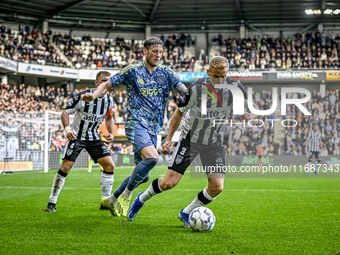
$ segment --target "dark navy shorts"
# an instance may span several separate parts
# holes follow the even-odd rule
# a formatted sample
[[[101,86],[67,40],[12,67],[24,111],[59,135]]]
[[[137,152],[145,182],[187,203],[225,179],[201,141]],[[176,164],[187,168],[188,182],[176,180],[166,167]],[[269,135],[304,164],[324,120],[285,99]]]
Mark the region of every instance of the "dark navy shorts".
[[[149,146],[153,146],[157,149],[157,135],[152,135],[145,131],[144,129],[140,128],[125,128],[125,132],[128,139],[132,144],[134,148],[135,153],[134,154],[134,162],[138,164],[142,159],[141,155],[140,153],[143,148]]]

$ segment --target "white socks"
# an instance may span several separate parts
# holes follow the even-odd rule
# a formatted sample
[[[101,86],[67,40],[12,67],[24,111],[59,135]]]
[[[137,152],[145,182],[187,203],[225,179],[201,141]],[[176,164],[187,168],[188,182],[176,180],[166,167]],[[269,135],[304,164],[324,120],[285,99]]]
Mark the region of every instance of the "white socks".
[[[213,201],[216,197],[214,198],[211,197],[206,190],[207,188],[207,187],[201,191],[189,205],[185,208],[184,208],[183,212],[187,214],[190,214],[191,211],[198,207],[204,206],[208,204]]]
[[[111,195],[112,188],[114,180],[113,173],[107,173],[103,172],[101,176],[101,180],[100,180],[102,195],[101,193],[101,198],[108,197]]]
[[[131,199],[133,191],[128,190],[127,186],[121,195],[123,197],[129,197],[127,198]]]
[[[116,199],[114,195],[112,195],[108,197],[107,200],[109,205],[113,207],[116,203],[117,201],[117,197]]]
[[[312,162],[308,162],[308,173],[311,173],[311,168]]]
[[[63,187],[65,182],[66,176],[65,177],[57,173],[54,178],[51,193],[49,199],[49,203],[53,203],[56,204],[57,202],[58,197]]]
[[[145,192],[143,192],[139,198],[141,203],[143,203],[143,204],[152,197],[156,195],[157,194],[161,193],[163,191],[159,186],[159,179],[156,179],[151,183]],[[158,187],[157,193],[154,189],[154,187],[155,186],[157,190]]]

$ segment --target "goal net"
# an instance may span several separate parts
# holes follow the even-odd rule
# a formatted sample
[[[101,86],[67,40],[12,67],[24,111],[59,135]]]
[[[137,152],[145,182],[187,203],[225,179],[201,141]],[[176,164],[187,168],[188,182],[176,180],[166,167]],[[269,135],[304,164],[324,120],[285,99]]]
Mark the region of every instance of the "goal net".
[[[44,113],[1,111],[0,114],[0,172],[29,171],[43,171],[43,161],[44,123]]]
[[[59,169],[61,165],[65,147],[68,140],[62,124],[61,121],[61,112],[49,111],[45,111],[44,140],[45,147],[44,148],[44,171],[46,172],[51,169]],[[85,149],[79,155],[75,163],[72,168],[82,168],[87,169],[89,164],[89,155]],[[72,124],[74,116],[70,114],[70,124]]]
[[[38,112],[24,112],[18,113],[7,111],[0,111],[0,172],[34,171],[47,172],[51,169],[59,169],[62,162],[62,158],[67,139],[60,118],[61,113],[52,111]],[[79,156],[73,168],[88,168],[89,156],[85,149]],[[70,121],[72,123],[73,117],[71,114]]]

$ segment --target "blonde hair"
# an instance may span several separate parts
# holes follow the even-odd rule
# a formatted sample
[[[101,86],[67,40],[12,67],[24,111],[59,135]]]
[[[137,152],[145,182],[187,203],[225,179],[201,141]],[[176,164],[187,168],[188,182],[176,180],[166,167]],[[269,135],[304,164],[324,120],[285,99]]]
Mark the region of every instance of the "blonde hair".
[[[225,57],[221,56],[216,56],[212,58],[211,59],[209,63],[209,69],[211,70],[212,68],[219,69],[223,69],[228,68],[229,70],[229,63],[227,59]]]

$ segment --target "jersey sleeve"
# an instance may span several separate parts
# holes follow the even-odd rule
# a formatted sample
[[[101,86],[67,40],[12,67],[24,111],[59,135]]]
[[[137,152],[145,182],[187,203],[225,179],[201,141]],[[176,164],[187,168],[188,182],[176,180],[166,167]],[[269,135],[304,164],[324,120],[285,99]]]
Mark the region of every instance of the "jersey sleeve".
[[[179,76],[172,70],[171,69],[166,67],[167,72],[168,76],[168,80],[169,88],[170,90],[174,90],[175,89],[181,85],[184,85],[180,80]]]
[[[241,83],[237,82],[238,89],[239,88],[240,88],[244,95],[245,100],[248,100],[248,96],[247,92],[245,88]]]
[[[233,80],[229,80],[228,83],[237,87],[241,90],[244,96],[245,101],[249,100],[248,99],[248,95],[246,90],[242,84],[238,82]],[[230,106],[233,102],[233,96],[231,92],[228,100],[228,105]]]
[[[196,87],[190,87],[187,91],[184,97],[182,97],[182,99],[180,103],[178,105],[179,109],[182,113],[187,111],[188,110],[196,103],[197,103],[197,91]]]
[[[110,82],[112,86],[113,87],[114,87],[120,84],[127,84],[129,81],[130,77],[132,73],[132,70],[135,65],[130,65],[124,68],[118,73],[110,77]]]
[[[73,100],[68,103],[66,109],[65,107],[65,111],[69,114],[72,114],[76,112],[80,107],[81,106],[81,102],[80,97],[81,99],[81,94],[76,94],[78,95],[74,96]]]
[[[109,115],[113,114],[114,101],[112,97],[108,95],[107,96],[109,104],[108,107],[108,112],[107,110],[106,114]]]

